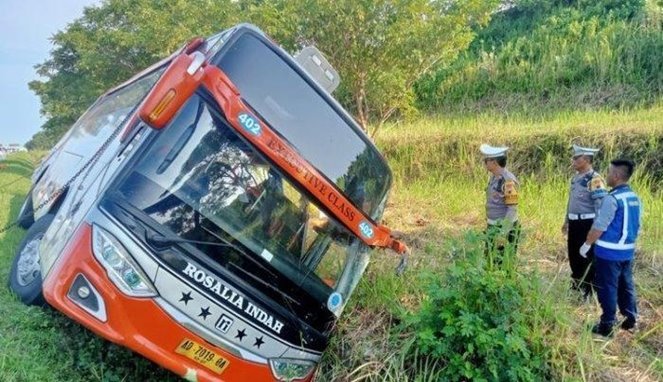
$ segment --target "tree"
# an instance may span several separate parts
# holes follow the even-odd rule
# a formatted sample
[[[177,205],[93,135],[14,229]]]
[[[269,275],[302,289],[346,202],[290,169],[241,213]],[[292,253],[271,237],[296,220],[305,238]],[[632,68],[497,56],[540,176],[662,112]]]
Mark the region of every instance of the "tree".
[[[491,13],[500,3],[495,0],[446,0],[442,1],[428,0],[266,0],[256,1],[248,8],[253,21],[289,49],[294,50],[313,42],[327,57],[343,78],[337,96],[355,115],[365,130],[370,122],[375,122],[376,126],[371,135],[375,134],[383,123],[396,113],[407,114],[414,110],[412,84],[423,74],[432,68],[450,62],[460,52],[466,49],[474,36],[476,28],[488,22]]]
[[[414,111],[412,85],[425,71],[449,61],[466,48],[474,36],[474,30],[488,21],[491,10],[497,6],[498,0],[210,0],[173,1],[146,0],[107,0],[98,6],[86,8],[83,16],[52,37],[54,48],[49,59],[35,68],[44,79],[30,82],[30,88],[41,98],[42,106],[41,113],[48,118],[39,139],[30,143],[33,147],[53,144],[101,93],[127,79],[135,73],[171,53],[192,37],[209,35],[240,21],[251,20],[293,53],[308,43],[315,43],[326,55],[341,74],[342,84],[335,96],[354,114],[365,129],[370,122],[376,122],[375,134],[384,121],[395,115],[405,115]]]

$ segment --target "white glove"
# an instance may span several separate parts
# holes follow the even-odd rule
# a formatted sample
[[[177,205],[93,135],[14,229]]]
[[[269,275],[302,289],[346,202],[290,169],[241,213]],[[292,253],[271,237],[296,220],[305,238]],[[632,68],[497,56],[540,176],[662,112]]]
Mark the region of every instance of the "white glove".
[[[591,245],[586,243],[583,243],[579,250],[579,254],[584,258],[588,257],[587,256],[588,251],[591,249]]]

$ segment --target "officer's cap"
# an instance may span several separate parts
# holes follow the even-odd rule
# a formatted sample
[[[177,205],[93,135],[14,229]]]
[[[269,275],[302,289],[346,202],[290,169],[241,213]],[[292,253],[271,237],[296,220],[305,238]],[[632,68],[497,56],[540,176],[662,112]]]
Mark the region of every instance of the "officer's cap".
[[[580,145],[573,144],[573,157],[582,155],[593,156],[599,151],[599,149],[584,147],[578,146]]]
[[[507,147],[497,147],[491,146],[487,144],[482,144],[480,147],[480,151],[486,159],[487,158],[497,158],[506,156],[506,152],[510,149]]]

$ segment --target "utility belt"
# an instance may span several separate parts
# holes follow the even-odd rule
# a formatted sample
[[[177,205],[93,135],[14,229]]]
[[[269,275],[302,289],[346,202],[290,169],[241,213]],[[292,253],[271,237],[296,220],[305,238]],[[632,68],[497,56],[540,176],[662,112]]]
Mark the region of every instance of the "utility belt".
[[[568,215],[568,219],[571,220],[588,220],[593,219],[597,216],[595,215],[597,214],[593,213],[579,214],[575,214],[569,213]]]

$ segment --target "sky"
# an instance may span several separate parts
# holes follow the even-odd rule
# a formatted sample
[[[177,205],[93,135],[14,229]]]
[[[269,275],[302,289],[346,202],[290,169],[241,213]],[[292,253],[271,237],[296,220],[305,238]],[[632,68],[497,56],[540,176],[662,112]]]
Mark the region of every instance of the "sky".
[[[38,78],[35,72],[34,66],[46,60],[52,48],[50,37],[58,31],[66,28],[67,24],[82,16],[84,7],[98,4],[98,1],[88,0],[0,0],[0,115],[3,119],[0,123],[0,143],[5,145],[13,143],[25,144],[40,128],[45,121],[39,111],[41,105],[39,99],[28,87],[29,82]]]

